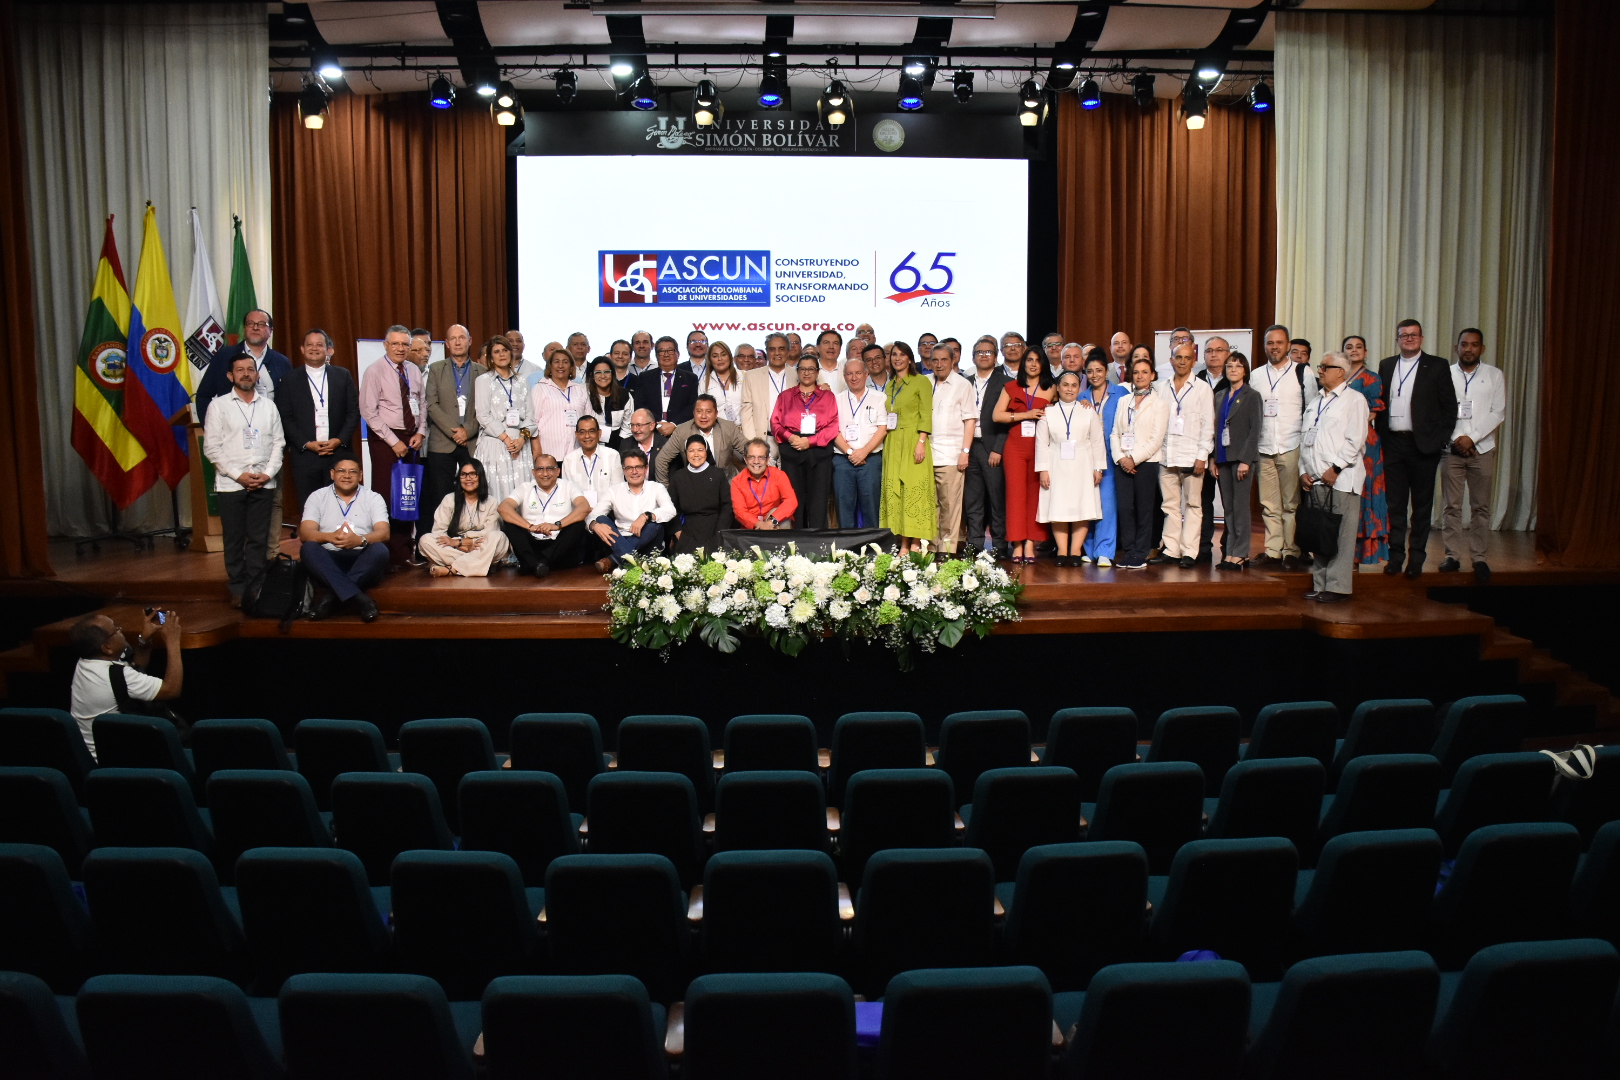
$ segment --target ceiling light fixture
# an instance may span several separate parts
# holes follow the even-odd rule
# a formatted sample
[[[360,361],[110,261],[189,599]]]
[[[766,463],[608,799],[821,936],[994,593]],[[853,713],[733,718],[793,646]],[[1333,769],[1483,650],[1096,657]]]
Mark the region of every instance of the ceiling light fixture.
[[[714,83],[706,77],[699,82],[694,92],[692,117],[696,127],[714,127],[724,115],[724,107]]]
[[[1195,80],[1188,80],[1184,87],[1182,104],[1186,127],[1190,130],[1201,130],[1205,125],[1208,108],[1208,91]]]
[[[554,77],[558,99],[564,104],[568,104],[574,101],[578,90],[578,80],[577,73],[571,69],[564,68],[557,71]]]
[[[630,85],[628,92],[630,105],[637,110],[646,111],[654,109],[658,106],[657,96],[658,92],[656,85],[648,74],[644,73]]]
[[[1017,113],[1020,124],[1026,127],[1037,127],[1045,117],[1045,92],[1038,80],[1032,78],[1024,82],[1020,90],[1019,108]]]
[[[972,99],[974,92],[974,73],[966,70],[959,70],[952,75],[953,95],[958,103],[964,104]]]
[[[1271,87],[1262,79],[1252,87],[1247,97],[1247,103],[1250,110],[1257,113],[1270,112],[1273,107],[1273,95]]]
[[[1088,77],[1081,83],[1078,93],[1081,106],[1088,111],[1098,108],[1102,103],[1102,93],[1099,83],[1093,78]]]
[[[817,103],[818,114],[824,123],[831,127],[842,127],[853,114],[853,102],[845,84],[835,77],[827,85]]]
[[[439,75],[430,83],[430,106],[436,109],[445,110],[452,107],[455,97],[455,90],[449,79],[443,75]]]
[[[299,92],[298,105],[303,124],[306,129],[317,130],[323,128],[329,98],[325,89],[317,82],[310,82]]]
[[[1156,108],[1156,97],[1155,93],[1156,75],[1142,71],[1131,78],[1133,99],[1138,106],[1144,110]]]

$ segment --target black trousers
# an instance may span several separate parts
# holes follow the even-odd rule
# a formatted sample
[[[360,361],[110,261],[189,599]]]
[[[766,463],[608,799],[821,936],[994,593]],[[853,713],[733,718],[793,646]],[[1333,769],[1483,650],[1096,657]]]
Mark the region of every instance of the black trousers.
[[[1411,565],[1421,566],[1424,560],[1433,511],[1435,484],[1441,454],[1426,455],[1418,451],[1411,432],[1389,431],[1383,443],[1384,464],[1389,520],[1389,562],[1397,566],[1409,561]]]
[[[330,473],[339,454],[323,456],[307,450],[287,448],[287,464],[282,474],[290,472],[296,489],[296,505],[289,505],[284,500],[283,515],[295,523],[302,519],[302,509],[309,496],[315,491],[332,483]]]
[[[586,535],[585,521],[575,522],[560,529],[553,538],[538,539],[529,531],[503,520],[501,526],[512,547],[523,573],[533,573],[538,563],[545,562],[553,571],[578,565],[580,548]]]
[[[1215,526],[1214,515],[1214,502],[1219,483],[1212,470],[1206,470],[1203,480],[1201,499],[1203,516],[1198,554],[1200,560],[1212,558],[1218,560],[1224,557],[1223,553],[1215,547],[1213,542]],[[1232,516],[1231,507],[1226,507],[1226,515],[1229,523]]]
[[[229,590],[233,597],[238,599],[257,588],[266,573],[264,537],[268,534],[273,503],[273,491],[267,488],[216,493],[224,542],[224,558]]]
[[[982,545],[987,529],[996,549],[1006,548],[1005,475],[1001,465],[991,466],[989,462],[991,439],[974,438],[969,448],[969,465],[964,477],[963,498],[964,541],[976,548]]]
[[[424,479],[425,497],[421,505],[424,519],[430,521],[433,514],[445,496],[456,489],[456,474],[461,466],[471,461],[473,457],[470,446],[454,446],[447,452],[432,452],[426,457]]]
[[[802,452],[785,443],[780,446],[781,470],[786,474],[798,500],[798,510],[795,523],[796,528],[818,530],[827,529],[827,513],[831,484],[833,448],[829,446],[812,446]]]
[[[1116,563],[1123,566],[1136,566],[1145,563],[1152,543],[1155,521],[1163,502],[1159,486],[1160,465],[1157,461],[1137,464],[1134,475],[1115,465],[1115,491],[1118,537]]]

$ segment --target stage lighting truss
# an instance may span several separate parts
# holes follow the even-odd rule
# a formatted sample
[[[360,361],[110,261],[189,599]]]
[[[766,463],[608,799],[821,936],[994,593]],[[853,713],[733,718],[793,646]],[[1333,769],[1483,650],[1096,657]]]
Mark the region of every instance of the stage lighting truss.
[[[452,107],[455,99],[455,89],[448,78],[441,74],[434,78],[430,85],[429,105],[435,109],[446,110]]]
[[[316,130],[323,129],[330,96],[330,92],[317,76],[307,83],[299,93],[298,105],[303,124],[306,129]]]
[[[724,116],[724,105],[714,83],[705,77],[697,84],[693,95],[692,116],[695,126],[703,128],[716,126]]]
[[[817,111],[823,123],[830,127],[841,127],[851,119],[854,111],[852,98],[845,84],[835,76],[829,82],[817,101]]]
[[[1190,130],[1201,130],[1205,125],[1208,108],[1208,92],[1196,74],[1184,84],[1182,106],[1186,127]]]
[[[1156,107],[1156,98],[1155,93],[1156,77],[1153,73],[1141,72],[1132,77],[1131,82],[1133,99],[1139,108],[1146,110]]]
[[[1094,110],[1102,105],[1102,93],[1100,85],[1095,78],[1087,77],[1080,85],[1078,91],[1079,100],[1083,109]]]
[[[1024,82],[1020,90],[1017,114],[1020,124],[1025,127],[1035,127],[1041,124],[1045,117],[1047,109],[1046,93],[1040,82],[1035,77]]]
[[[1262,79],[1252,87],[1246,99],[1247,106],[1252,111],[1258,113],[1270,112],[1273,107],[1273,97],[1271,87]]]
[[[974,92],[974,73],[967,70],[958,70],[952,75],[953,95],[958,103],[965,104],[972,99]]]

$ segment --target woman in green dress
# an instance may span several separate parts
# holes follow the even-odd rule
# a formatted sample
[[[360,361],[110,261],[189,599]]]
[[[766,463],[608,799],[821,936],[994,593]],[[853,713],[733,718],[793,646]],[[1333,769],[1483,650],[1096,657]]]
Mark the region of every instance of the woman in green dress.
[[[937,511],[933,469],[929,441],[933,412],[931,379],[916,370],[912,348],[904,341],[893,342],[889,354],[893,374],[885,390],[889,429],[884,444],[880,524],[895,534],[901,553],[921,548],[922,540],[936,535]]]

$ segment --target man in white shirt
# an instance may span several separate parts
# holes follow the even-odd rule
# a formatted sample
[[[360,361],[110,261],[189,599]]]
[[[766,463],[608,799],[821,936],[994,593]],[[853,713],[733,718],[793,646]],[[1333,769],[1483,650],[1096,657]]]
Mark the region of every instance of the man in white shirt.
[[[857,356],[847,360],[844,369],[846,390],[837,395],[839,431],[834,440],[833,487],[840,526],[845,529],[878,527],[882,478],[882,447],[887,430],[884,393],[869,386],[866,362]],[[852,346],[861,339],[852,339]]]
[[[223,530],[225,563],[229,590],[238,607],[246,595],[256,592],[266,572],[263,539],[269,530],[273,504],[272,494],[282,462],[285,442],[279,412],[273,400],[257,389],[259,371],[251,355],[242,354],[233,359],[229,372],[234,389],[213,401],[205,424],[204,453],[216,468],[215,487]]]
[[[962,537],[963,486],[970,456],[969,451],[979,417],[973,385],[954,370],[955,365],[949,346],[935,345],[929,362],[934,374],[932,385],[932,447],[937,509],[937,537],[940,553],[955,553]]]
[[[1262,422],[1259,449],[1259,492],[1265,535],[1265,553],[1255,561],[1258,566],[1294,571],[1300,568],[1299,548],[1295,541],[1295,515],[1301,490],[1298,484],[1300,443],[1306,409],[1315,401],[1318,393],[1317,378],[1308,365],[1298,365],[1289,357],[1290,337],[1286,327],[1277,324],[1267,328],[1263,340],[1267,363],[1257,366],[1250,385],[1262,396]]]
[[[1352,593],[1360,512],[1360,494],[1365,478],[1364,453],[1371,412],[1363,394],[1347,386],[1351,364],[1342,352],[1326,353],[1320,365],[1321,392],[1308,411],[1299,454],[1298,489],[1309,492],[1319,483],[1331,490],[1332,512],[1341,516],[1336,555],[1330,560],[1315,557],[1312,566],[1312,588],[1305,597],[1325,603],[1347,601]]]
[[[1463,557],[1469,557],[1477,582],[1487,585],[1491,572],[1485,557],[1491,522],[1491,499],[1495,470],[1496,431],[1506,417],[1505,379],[1500,369],[1480,363],[1484,347],[1482,331],[1471,327],[1460,332],[1457,343],[1458,363],[1451,365],[1451,377],[1457,400],[1457,421],[1448,450],[1441,460],[1443,504],[1443,539],[1446,557],[1439,567],[1440,572],[1458,572]],[[1465,487],[1468,500],[1467,511],[1464,507]]]
[[[686,335],[686,343],[687,358],[681,362],[681,366],[687,367],[693,374],[699,386],[702,385],[704,375],[707,371],[709,343],[705,331],[693,330]]]
[[[653,337],[648,330],[634,332],[630,341],[631,355],[629,373],[632,379],[657,365],[653,357]]]
[[[875,393],[886,394],[892,370],[886,350],[879,343],[873,342],[864,346],[861,354],[867,370],[869,386]]]
[[[675,516],[676,511],[665,486],[647,478],[649,468],[646,456],[638,450],[628,450],[620,458],[625,480],[611,488],[603,502],[592,512],[597,514],[589,530],[608,548],[609,554],[596,562],[596,568],[604,574],[621,564],[628,555],[657,552],[665,540],[663,525]]]
[[[820,332],[817,338],[816,349],[821,370],[817,379],[835,394],[842,393],[846,386],[841,370],[841,358],[843,351],[843,337],[837,330],[827,329]]]
[[[524,484],[500,504],[501,529],[511,544],[522,571],[543,579],[555,569],[577,565],[580,550],[585,538],[585,520],[591,509],[591,501],[578,485],[559,476],[560,468],[556,458],[547,452],[535,456],[531,481]]]
[[[92,756],[96,753],[92,723],[98,716],[126,710],[113,683],[113,669],[118,667],[127,700],[135,702],[167,701],[179,697],[182,690],[183,672],[181,646],[182,630],[178,614],[173,611],[157,613],[148,607],[140,634],[133,645],[127,641],[121,627],[105,614],[92,614],[81,619],[70,629],[70,640],[79,656],[72,679],[70,711]],[[167,662],[162,679],[140,670],[150,659],[151,646],[160,639],[165,647]]]
[[[1172,356],[1177,348],[1184,344],[1191,344],[1194,348],[1194,371],[1202,370],[1202,364],[1198,361],[1196,340],[1189,329],[1185,327],[1177,327],[1172,331],[1169,343],[1169,349]],[[1174,366],[1170,360],[1156,362],[1156,385],[1170,381],[1174,376]]]
[[[789,343],[785,334],[773,333],[766,338],[766,365],[742,374],[741,425],[745,439],[764,438],[772,448],[772,460],[779,455],[770,429],[770,418],[780,394],[797,383],[795,372],[789,365]]]
[[[1155,564],[1177,561],[1182,568],[1193,568],[1201,539],[1203,481],[1214,441],[1213,394],[1207,382],[1192,376],[1197,350],[1192,342],[1182,342],[1172,351],[1172,378],[1155,382],[1155,388],[1168,406],[1168,427],[1164,447],[1164,458],[1159,478],[1164,519],[1161,554],[1147,560]]]
[[[562,463],[562,477],[576,486],[588,499],[592,507],[596,506],[612,486],[623,480],[619,453],[611,448],[600,446],[600,429],[595,416],[582,416],[576,424],[577,446],[567,454]]]
[[[330,472],[332,484],[314,491],[306,500],[299,529],[300,557],[309,575],[331,591],[316,603],[313,619],[329,617],[342,604],[354,600],[364,622],[375,621],[380,611],[365,590],[381,581],[388,569],[390,529],[387,504],[377,492],[361,487],[362,471],[358,458],[340,449]]]

